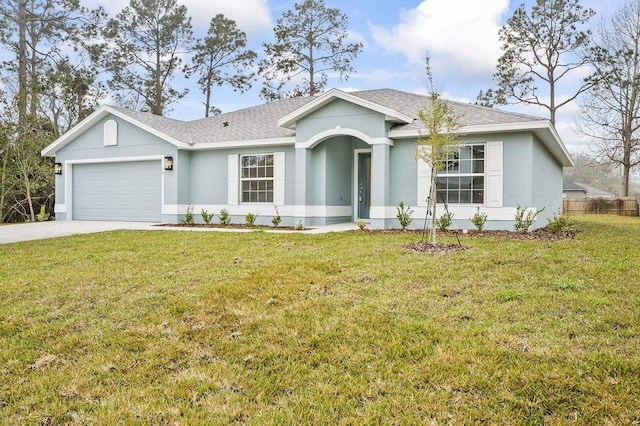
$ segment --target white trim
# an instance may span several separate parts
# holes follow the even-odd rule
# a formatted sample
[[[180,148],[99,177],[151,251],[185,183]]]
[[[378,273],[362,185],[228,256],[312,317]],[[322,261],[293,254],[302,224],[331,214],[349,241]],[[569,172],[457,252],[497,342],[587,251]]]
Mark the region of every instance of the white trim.
[[[278,211],[281,216],[290,217],[312,218],[313,217],[352,217],[352,210],[351,206],[304,206],[294,205],[282,206],[278,205]],[[198,215],[204,209],[211,213],[218,214],[222,209],[226,209],[230,215],[245,215],[250,212],[265,217],[273,217],[275,214],[275,204],[267,203],[257,203],[253,204],[247,203],[235,206],[225,205],[193,205],[194,209],[194,214]],[[171,215],[185,214],[189,205],[179,204],[163,205],[162,214]]]
[[[359,206],[358,194],[359,166],[359,154],[366,153],[372,154],[372,148],[365,148],[363,149],[354,149],[354,167],[353,169],[354,173],[353,177],[352,212],[352,217],[354,221],[358,221],[360,219],[358,214]],[[371,217],[371,211],[370,214]]]
[[[470,219],[477,211],[478,206],[481,213],[486,213],[488,220],[499,221],[514,221],[517,209],[513,207],[492,208],[481,205],[476,205],[472,204],[468,205],[449,204],[448,209],[454,216],[453,220],[460,220],[464,221]],[[371,219],[396,219],[397,210],[397,206],[371,206]],[[424,219],[426,214],[426,206],[406,206],[413,210],[411,217],[414,220]],[[437,207],[437,216],[444,214],[444,205],[438,202]],[[470,221],[468,227],[473,227]],[[534,212],[538,210],[531,208]]]
[[[285,164],[286,158],[285,152],[273,152],[274,163],[273,190],[273,203],[276,205],[285,205]]]
[[[484,201],[487,207],[492,207],[499,208],[503,206],[504,189],[503,174],[503,141],[491,141],[485,143],[485,192]]]
[[[397,212],[397,206],[370,206],[370,219],[387,219],[396,218]]]
[[[311,149],[323,141],[331,137],[338,136],[350,136],[355,137],[363,141],[369,145],[387,145],[394,146],[394,141],[385,137],[374,138],[358,130],[348,128],[336,127],[336,128],[323,131],[315,135],[305,142],[295,142],[295,149]]]
[[[127,162],[147,161],[164,160],[164,155],[147,155],[149,156],[123,157],[111,157],[99,158],[85,159],[65,160],[65,164],[73,165],[74,164],[81,164],[104,163]],[[175,164],[174,169],[175,171]]]
[[[468,221],[477,211],[478,206],[480,209],[480,213],[486,213],[489,221],[515,221],[516,207],[507,207],[493,208],[480,205],[463,205],[449,204],[448,207],[449,211],[454,215],[453,219],[456,220]],[[414,219],[419,218],[424,218],[426,213],[426,207],[415,207],[414,212],[412,216]],[[444,205],[438,202],[436,216],[441,216],[444,212]],[[474,227],[469,220],[469,228]]]
[[[228,176],[228,186],[227,203],[230,205],[238,205],[240,200],[239,195],[240,191],[239,184],[240,186],[239,170],[240,166],[239,161],[239,154],[229,154],[228,157],[228,168],[227,172]]]
[[[431,166],[426,162],[422,158],[416,158],[417,172],[417,206],[427,206],[427,199],[430,195],[431,183]],[[420,146],[416,149],[423,150],[430,150],[430,147],[426,146]]]
[[[292,129],[295,128],[296,121],[317,110],[328,104],[336,99],[340,99],[363,107],[385,115],[385,119],[389,121],[396,121],[404,123],[411,123],[414,119],[393,109],[361,98],[338,89],[332,89],[283,117],[278,120],[278,126]]]
[[[185,149],[191,151],[221,149],[238,148],[248,148],[270,146],[293,145],[296,141],[295,137],[287,137],[285,138],[280,138],[264,139],[232,141],[214,142],[196,143]]]

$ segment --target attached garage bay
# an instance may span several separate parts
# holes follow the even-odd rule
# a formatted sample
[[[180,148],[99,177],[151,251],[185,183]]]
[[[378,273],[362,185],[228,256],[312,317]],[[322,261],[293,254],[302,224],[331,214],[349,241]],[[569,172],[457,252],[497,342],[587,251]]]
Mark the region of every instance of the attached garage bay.
[[[162,186],[162,173],[160,161],[136,161],[134,162],[117,162],[82,164],[74,164],[72,175],[72,216],[74,220],[138,221],[161,222]]]

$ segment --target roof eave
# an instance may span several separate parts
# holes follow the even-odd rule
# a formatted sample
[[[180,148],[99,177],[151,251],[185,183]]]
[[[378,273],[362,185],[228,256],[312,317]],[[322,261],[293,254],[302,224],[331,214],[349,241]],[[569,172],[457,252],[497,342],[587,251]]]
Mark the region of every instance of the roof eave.
[[[92,126],[106,116],[110,114],[130,123],[152,134],[179,148],[187,148],[192,144],[179,141],[125,114],[118,110],[107,105],[103,105],[82,121],[41,151],[41,155],[47,157],[54,157],[58,151],[81,135]]]
[[[564,167],[572,167],[574,164],[565,146],[557,132],[549,120],[536,120],[513,123],[506,123],[483,125],[475,125],[463,127],[460,132],[464,134],[476,134],[506,132],[527,131],[531,131],[539,137],[545,146],[562,165]],[[388,137],[392,139],[415,138],[419,137],[420,133],[418,129],[410,129],[408,130],[392,130],[388,133]]]
[[[279,138],[271,138],[247,140],[239,140],[216,142],[204,142],[193,144],[186,149],[195,151],[198,150],[213,150],[218,149],[241,148],[249,148],[265,146],[294,145],[296,141],[295,137],[283,137]]]

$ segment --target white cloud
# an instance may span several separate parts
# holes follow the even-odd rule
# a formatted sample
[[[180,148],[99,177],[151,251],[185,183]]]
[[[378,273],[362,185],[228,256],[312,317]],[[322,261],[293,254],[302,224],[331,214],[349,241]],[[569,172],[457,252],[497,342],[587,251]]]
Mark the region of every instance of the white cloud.
[[[206,31],[212,18],[217,14],[222,13],[228,18],[235,20],[239,28],[250,36],[259,32],[272,26],[269,7],[268,0],[239,0],[235,1],[223,0],[178,0],[178,4],[186,6],[188,10],[188,14],[192,19],[194,26]],[[94,8],[101,4],[112,18],[129,4],[129,0],[110,0],[105,2],[104,0],[83,0],[82,3],[85,7]]]
[[[200,26],[207,29],[212,18],[219,13],[223,14],[228,18],[236,21],[238,28],[243,31],[249,36],[257,33],[272,26],[269,7],[267,0],[240,0],[236,1],[222,0],[182,0],[180,3],[185,5],[188,9],[189,13],[195,26]]]
[[[432,66],[437,73],[455,69],[459,73],[468,74],[493,73],[500,52],[498,34],[503,14],[508,10],[508,0],[423,0],[417,8],[401,12],[399,24],[390,29],[372,24],[370,26],[375,42],[389,52],[403,53],[411,64],[423,63],[427,50],[431,53],[433,60]]]

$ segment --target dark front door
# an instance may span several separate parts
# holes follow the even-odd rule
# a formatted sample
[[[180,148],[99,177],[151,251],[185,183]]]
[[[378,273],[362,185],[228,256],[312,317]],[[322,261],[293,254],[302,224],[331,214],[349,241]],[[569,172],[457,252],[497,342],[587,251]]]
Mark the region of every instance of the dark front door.
[[[358,164],[358,219],[370,219],[371,192],[371,153],[359,153]]]

